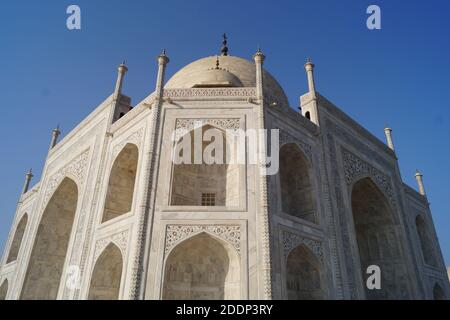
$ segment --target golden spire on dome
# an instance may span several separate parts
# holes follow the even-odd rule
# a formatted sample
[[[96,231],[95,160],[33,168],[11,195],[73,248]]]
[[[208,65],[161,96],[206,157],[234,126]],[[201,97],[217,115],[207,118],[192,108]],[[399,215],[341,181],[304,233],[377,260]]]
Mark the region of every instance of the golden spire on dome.
[[[223,35],[223,38],[221,50],[221,55],[226,56],[228,55],[228,50],[229,50],[227,46],[227,37],[225,32]]]

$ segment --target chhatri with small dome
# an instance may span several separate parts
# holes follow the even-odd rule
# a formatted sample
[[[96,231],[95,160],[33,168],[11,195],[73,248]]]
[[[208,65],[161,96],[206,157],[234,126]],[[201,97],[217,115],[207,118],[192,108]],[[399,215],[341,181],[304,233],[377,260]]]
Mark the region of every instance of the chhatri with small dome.
[[[200,59],[188,64],[166,81],[165,74],[170,59],[165,51],[157,57],[156,89],[136,105],[121,90],[128,67],[120,64],[114,92],[60,140],[60,128],[53,130],[49,149],[40,180],[34,183],[32,171],[28,172],[0,266],[0,299],[134,299],[291,299],[295,300],[346,299],[449,299],[450,288],[421,173],[417,172],[418,191],[402,182],[390,127],[385,129],[386,143],[379,140],[317,91],[314,76],[314,64],[309,59],[304,66],[308,83],[307,91],[299,94],[299,104],[292,107],[278,81],[263,68],[265,57],[261,49],[250,59],[230,55],[225,36],[220,54]],[[198,134],[205,136],[211,130],[225,142],[222,146],[225,156],[232,150],[233,131],[268,130],[278,133],[279,148],[270,152],[278,155],[279,170],[269,175],[265,164],[248,161],[254,153],[263,154],[268,147],[263,139],[244,144],[244,161],[235,163],[178,163],[173,160],[173,149]],[[382,279],[379,289],[369,285],[371,275]],[[204,152],[211,146],[203,139],[200,151]]]

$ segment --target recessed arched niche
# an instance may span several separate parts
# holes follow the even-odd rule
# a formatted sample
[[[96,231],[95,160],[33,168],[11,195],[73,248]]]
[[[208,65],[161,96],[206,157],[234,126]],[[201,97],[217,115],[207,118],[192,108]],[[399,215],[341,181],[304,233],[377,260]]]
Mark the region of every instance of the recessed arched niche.
[[[25,231],[27,224],[28,219],[28,215],[25,213],[22,217],[18,224],[14,234],[7,260],[7,264],[8,263],[18,260],[17,259],[22,242]]]
[[[95,265],[91,279],[88,297],[89,300],[119,300],[120,286],[122,277],[123,263],[122,255],[120,250],[114,243],[110,243],[98,258]]]
[[[0,301],[2,300],[6,300],[7,295],[8,291],[8,280],[6,279],[1,283],[0,288]]]
[[[46,207],[39,224],[27,270],[21,294],[21,299],[53,300],[57,298],[70,238],[77,208],[78,196],[78,188],[75,182],[69,178],[65,178],[60,184],[49,201]]]
[[[133,144],[127,144],[121,151],[116,158],[114,162],[110,173],[107,192],[102,220],[102,222],[106,222],[129,212],[132,210],[134,192],[138,161],[138,148]]]
[[[204,300],[240,299],[240,269],[239,258],[234,248],[220,240],[206,233],[201,233],[184,241],[176,246],[170,253],[166,261],[165,265],[163,289],[163,299],[176,300],[184,299],[189,300]]]
[[[440,285],[436,283],[433,288],[433,299],[436,300],[446,300],[446,297],[444,292],[441,286]]]
[[[321,262],[310,249],[303,245],[300,245],[291,251],[287,257],[286,268],[286,278],[287,298],[290,300],[320,300],[325,299],[325,296],[323,288],[321,270]]]
[[[280,177],[281,199],[281,207],[283,212],[292,216],[315,223],[317,223],[317,219],[315,211],[315,207],[312,184],[310,174],[310,166],[307,159],[299,148],[296,143],[290,143],[282,146],[280,150]]]
[[[434,252],[434,247],[431,236],[429,232],[429,229],[425,221],[422,216],[418,215],[415,220],[416,228],[420,243],[423,258],[425,263],[431,266],[437,266],[436,258]]]
[[[240,194],[239,190],[240,166],[236,163],[230,163],[231,149],[231,145],[228,140],[229,138],[224,130],[220,129],[208,124],[194,129],[183,135],[177,142],[175,146],[174,151],[178,160],[174,163],[172,171],[172,176],[170,204],[174,206],[220,206],[235,207],[239,206],[239,200]]]
[[[368,299],[405,299],[409,297],[408,288],[408,281],[409,281],[399,236],[391,207],[386,197],[371,178],[363,178],[355,183],[353,187],[351,200],[355,235],[359,252],[360,266],[361,268],[360,273],[365,291],[365,297]],[[372,265],[378,266],[381,271],[381,289],[377,290],[369,290],[366,284],[367,275],[367,268]]]

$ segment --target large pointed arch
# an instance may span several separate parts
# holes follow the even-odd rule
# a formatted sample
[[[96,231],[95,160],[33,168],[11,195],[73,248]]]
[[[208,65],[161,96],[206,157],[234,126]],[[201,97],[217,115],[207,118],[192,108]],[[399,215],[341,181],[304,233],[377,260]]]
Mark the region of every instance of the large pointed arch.
[[[325,295],[323,287],[323,281],[321,261],[314,254],[310,249],[303,245],[299,245],[289,253],[286,263],[286,278],[287,298],[290,300],[321,300],[325,299]]]
[[[224,130],[209,124],[197,127],[183,135],[177,142],[174,149],[174,153],[181,163],[174,163],[172,171],[172,179],[170,200],[170,204],[176,206],[224,206],[235,207],[239,206],[239,200],[240,194],[239,189],[240,169],[240,165],[229,161],[233,156],[231,149],[236,147],[232,142],[230,138]],[[216,151],[211,152],[213,159],[206,160],[203,156],[209,153],[213,148]],[[201,137],[200,142],[196,137]]]
[[[163,299],[176,300],[180,299],[197,300],[205,300],[240,299],[240,272],[239,257],[234,248],[221,240],[213,236],[208,233],[202,232],[182,242],[172,249],[166,260],[165,265],[163,289]]]
[[[355,235],[358,248],[360,262],[362,282],[365,289],[365,295],[367,299],[403,299],[408,298],[408,282],[406,266],[398,232],[398,227],[395,222],[394,215],[391,206],[386,197],[370,177],[359,179],[353,186],[351,200]],[[377,290],[369,290],[366,285],[367,268],[372,265],[379,266],[381,271],[381,289]]]
[[[131,211],[132,207],[137,169],[139,153],[136,145],[128,143],[117,156],[112,167],[109,179],[107,192],[102,220],[102,222],[108,221],[127,213]]]
[[[315,206],[311,179],[310,174],[310,164],[296,143],[289,143],[284,145],[280,149],[280,182],[282,211],[287,214],[315,223],[318,221],[315,213]]]
[[[27,225],[28,219],[28,215],[29,214],[25,213],[20,220],[15,231],[12,243],[11,244],[7,260],[7,263],[14,262],[12,261],[18,260],[17,259],[21,245],[25,231]]]
[[[76,184],[71,178],[65,178],[60,184],[48,203],[40,221],[28,266],[21,294],[21,299],[56,299],[61,279],[70,238],[72,232],[78,199],[78,189]]]
[[[118,300],[119,298],[123,267],[123,258],[120,250],[114,243],[110,243],[104,250],[97,260],[93,272],[91,279],[88,297],[89,300]]]
[[[7,295],[8,291],[8,280],[6,279],[1,283],[0,288],[0,301],[2,300],[6,300]]]

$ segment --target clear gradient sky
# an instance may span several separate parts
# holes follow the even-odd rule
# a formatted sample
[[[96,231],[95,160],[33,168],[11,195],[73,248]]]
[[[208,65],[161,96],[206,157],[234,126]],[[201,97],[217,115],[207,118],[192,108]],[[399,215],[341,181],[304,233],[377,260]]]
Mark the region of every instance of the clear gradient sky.
[[[39,180],[49,143],[51,130],[59,123],[65,135],[113,91],[117,65],[125,59],[129,68],[124,87],[124,93],[131,96],[135,105],[153,91],[156,77],[156,57],[165,47],[171,60],[168,66],[169,76],[193,60],[219,53],[221,33],[228,32],[230,54],[251,59],[259,44],[267,56],[265,66],[278,80],[285,90],[293,107],[298,107],[298,98],[307,88],[303,65],[307,57],[311,56],[316,65],[316,82],[318,90],[375,135],[384,141],[383,127],[387,124],[392,127],[403,180],[416,189],[414,175],[416,167],[422,170],[435,224],[446,263],[450,265],[450,17],[449,0],[411,1],[396,0],[234,1],[169,1],[107,0],[35,1],[1,1],[0,14],[0,90],[1,94],[0,219],[0,248],[2,252],[13,218],[26,171],[31,167],[35,173],[34,183]],[[366,28],[366,8],[372,4],[380,5],[382,12],[382,30],[372,32]],[[82,31],[69,31],[66,27],[66,9],[71,3],[81,6]]]

